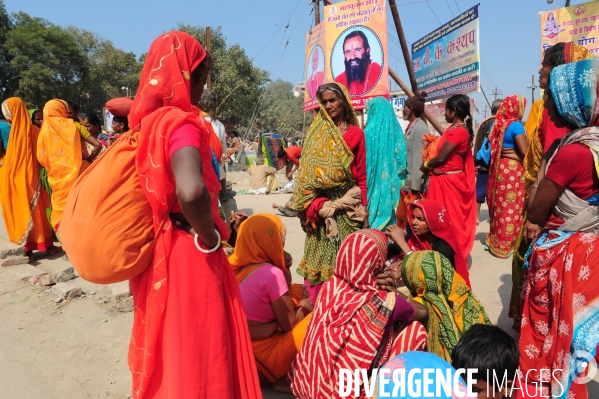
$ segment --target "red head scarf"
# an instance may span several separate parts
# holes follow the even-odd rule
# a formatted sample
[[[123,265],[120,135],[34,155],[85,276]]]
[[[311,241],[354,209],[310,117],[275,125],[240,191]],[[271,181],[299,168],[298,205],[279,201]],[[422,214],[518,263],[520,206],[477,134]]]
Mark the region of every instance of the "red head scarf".
[[[450,215],[441,204],[433,200],[420,200],[410,204],[408,215],[408,221],[411,226],[414,219],[412,213],[415,208],[419,208],[422,213],[430,231],[434,236],[447,242],[454,251],[455,271],[464,279],[469,287],[471,287],[469,276],[468,264],[454,232],[455,227],[450,219]],[[416,251],[423,250],[432,250],[432,246],[425,240],[413,233],[408,240],[408,244],[412,250]]]
[[[395,304],[395,295],[390,295],[377,287],[375,275],[383,268],[387,253],[387,238],[381,231],[367,229],[350,234],[343,242],[337,256],[334,277],[323,284],[308,331],[299,353],[293,363],[290,377],[293,391],[296,397],[303,399],[326,399],[339,396],[338,383],[339,369],[370,369],[382,339],[385,327]]]
[[[137,170],[144,193],[152,208],[155,234],[155,241],[153,264],[141,274],[130,281],[135,301],[134,323],[129,351],[129,365],[132,372],[134,398],[143,398],[156,364],[156,353],[159,349],[157,344],[162,326],[167,302],[169,286],[169,258],[173,240],[173,227],[168,216],[161,228],[161,223],[175,198],[175,181],[171,170],[168,145],[171,135],[184,123],[195,125],[201,133],[200,155],[202,160],[203,179],[212,201],[212,210],[214,222],[223,240],[229,236],[227,225],[220,218],[218,211],[218,195],[220,183],[213,169],[209,132],[202,127],[202,122],[197,114],[192,112],[191,95],[191,75],[205,57],[206,53],[197,40],[185,33],[173,31],[163,34],[152,43],[142,70],[139,88],[129,115],[129,125],[140,133],[136,155]],[[247,322],[239,297],[238,285],[232,272],[223,274],[224,289],[232,295],[227,295],[224,312],[229,322],[233,373],[236,384],[230,388],[237,398],[261,397],[251,345],[247,331]],[[203,259],[198,251],[198,259]],[[210,360],[206,359],[208,368]]]

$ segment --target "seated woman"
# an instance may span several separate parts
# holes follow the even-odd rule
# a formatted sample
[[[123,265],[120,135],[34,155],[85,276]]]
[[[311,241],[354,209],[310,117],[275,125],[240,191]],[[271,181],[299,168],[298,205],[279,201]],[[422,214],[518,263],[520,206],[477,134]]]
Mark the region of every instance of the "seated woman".
[[[428,312],[424,306],[411,300],[399,293],[388,292],[377,285],[387,271],[382,273],[387,255],[387,239],[382,232],[370,229],[353,232],[344,241],[337,256],[333,278],[324,283],[320,292],[304,343],[292,365],[288,378],[294,395],[301,399],[319,399],[339,397],[339,368],[369,370],[384,364],[394,356],[407,351],[424,350],[428,338],[422,323],[426,323]],[[398,274],[394,274],[394,279],[399,278]]]
[[[453,350],[463,333],[474,324],[491,324],[489,319],[482,305],[474,295],[459,274],[455,273],[449,261],[437,252],[428,250],[415,252],[406,256],[403,262],[401,270],[402,278],[414,298],[423,302],[427,309],[429,315],[427,324],[428,340],[427,350],[449,361]]]
[[[458,274],[465,280],[466,284],[470,287],[468,264],[454,233],[455,228],[448,214],[441,204],[433,200],[420,200],[410,204],[408,215],[408,220],[412,233],[407,241],[405,231],[396,225],[387,226],[386,233],[391,240],[402,252],[399,256],[400,260],[415,251],[430,250],[436,251],[443,255],[450,263]]]
[[[284,378],[290,368],[292,362],[302,344],[309,319],[308,313],[312,311],[312,303],[307,299],[303,285],[291,284],[291,276],[287,268],[291,265],[291,258],[284,252],[285,227],[282,221],[274,215],[256,214],[243,221],[241,217],[237,217],[231,229],[237,230],[237,234],[234,251],[229,260],[238,280],[244,307],[248,320],[249,330],[255,358],[261,381],[273,383],[276,390],[288,390],[288,384]]]

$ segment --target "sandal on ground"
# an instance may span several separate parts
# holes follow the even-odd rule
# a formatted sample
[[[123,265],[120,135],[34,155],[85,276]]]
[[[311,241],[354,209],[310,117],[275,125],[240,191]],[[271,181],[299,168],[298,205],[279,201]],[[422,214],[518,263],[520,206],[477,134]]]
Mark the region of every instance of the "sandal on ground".
[[[48,255],[54,255],[59,253],[63,251],[62,247],[52,246],[53,247],[49,247],[46,252],[47,252]]]

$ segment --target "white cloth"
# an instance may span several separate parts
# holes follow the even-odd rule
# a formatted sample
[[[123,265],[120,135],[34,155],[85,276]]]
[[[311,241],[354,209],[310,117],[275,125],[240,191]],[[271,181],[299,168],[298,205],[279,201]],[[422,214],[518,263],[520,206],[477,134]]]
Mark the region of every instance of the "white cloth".
[[[224,125],[218,120],[212,120],[212,118],[208,115],[204,116],[204,117],[206,121],[210,122],[215,133],[218,137],[220,141],[222,146],[222,149],[223,155],[226,150],[228,146],[227,147],[227,142],[226,138],[225,129]]]
[[[267,186],[256,189],[253,189],[252,192],[256,195],[266,195],[267,193]]]

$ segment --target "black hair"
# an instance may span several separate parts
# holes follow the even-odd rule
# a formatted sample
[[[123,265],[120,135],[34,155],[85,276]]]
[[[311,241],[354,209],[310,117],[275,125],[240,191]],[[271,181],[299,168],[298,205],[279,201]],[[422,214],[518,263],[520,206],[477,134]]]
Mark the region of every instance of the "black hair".
[[[71,101],[67,101],[68,106],[76,113],[78,114],[79,112],[79,105],[76,103]]]
[[[112,120],[118,123],[123,124],[123,129],[122,131],[123,133],[129,131],[128,121],[128,117],[126,117],[118,116],[120,117],[114,116]]]
[[[318,88],[316,95],[319,101],[322,102],[322,95],[324,91],[329,90],[333,92],[341,101],[344,107],[343,117],[345,122],[351,125],[350,120],[351,111],[352,109],[350,104],[349,104],[345,95],[337,83],[325,83]]]
[[[546,49],[544,53],[543,63],[549,66],[554,67],[560,65],[565,64],[565,43],[561,42],[553,46]]]
[[[286,157],[287,155],[286,151],[282,148],[279,148],[277,155],[278,158],[282,159]]]
[[[212,119],[216,119],[217,100],[218,100],[217,96],[214,92],[209,89],[205,89],[201,97],[199,105],[200,109],[205,112],[209,114]]]
[[[478,380],[483,380],[488,383],[501,382],[505,373],[507,373],[507,380],[513,380],[518,369],[518,365],[519,355],[518,346],[514,339],[499,327],[491,325],[475,324],[468,329],[462,336],[452,352],[451,357],[452,366],[456,369],[472,369],[476,368],[479,371],[472,377]],[[493,378],[493,372],[497,377],[495,382]],[[494,388],[500,389],[499,385]]]
[[[470,109],[470,100],[468,96],[463,94],[458,94],[449,98],[446,103],[446,108],[451,111],[455,111],[456,116],[464,121],[469,132],[470,142],[472,143],[474,137],[473,124],[473,120]]]
[[[97,115],[93,114],[86,114],[84,118],[84,120],[87,120],[91,125],[95,125],[97,126],[99,131],[101,132],[101,123],[100,119]]]
[[[357,37],[361,38],[363,42],[364,48],[365,53],[367,53],[370,48],[368,40],[365,34],[360,30],[357,29],[352,31],[345,37],[343,44],[343,49],[345,46],[345,44],[347,40],[352,38]]]
[[[240,136],[239,132],[235,130],[232,130],[226,133],[230,134],[234,134],[236,137],[240,137]]]
[[[191,76],[194,79],[200,79],[207,76],[212,71],[213,67],[213,62],[211,57],[209,53],[207,51],[205,57],[196,68],[192,73]]]
[[[42,113],[42,115],[43,115],[42,111],[38,109],[35,109],[31,114],[31,121],[29,121],[33,124],[35,116],[38,113]]]

